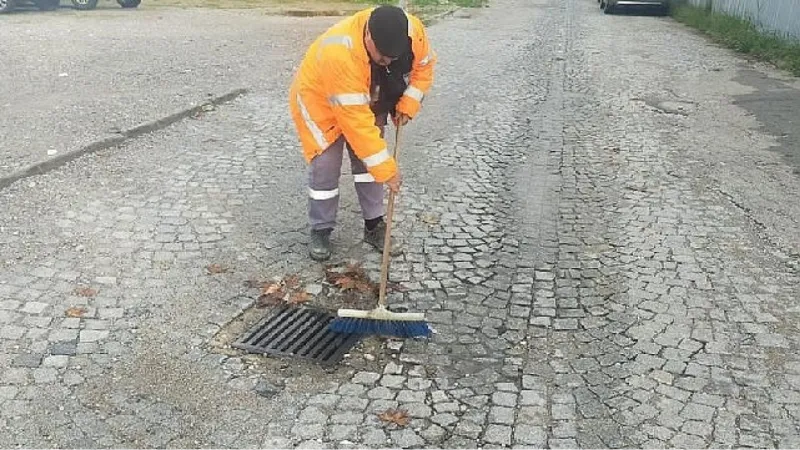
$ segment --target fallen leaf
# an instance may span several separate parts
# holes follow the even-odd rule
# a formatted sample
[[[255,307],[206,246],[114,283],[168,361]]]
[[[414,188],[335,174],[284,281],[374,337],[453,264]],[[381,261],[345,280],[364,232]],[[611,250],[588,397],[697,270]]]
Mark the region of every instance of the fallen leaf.
[[[283,281],[286,287],[290,289],[294,289],[298,287],[299,287],[299,277],[296,275],[292,275],[285,277]]]
[[[339,272],[334,269],[330,267],[326,269],[325,273],[325,277],[327,282],[333,284],[337,281],[336,280],[343,276],[343,273]]]
[[[378,418],[384,422],[393,423],[401,427],[405,427],[409,424],[410,420],[408,413],[404,410],[392,409],[388,409],[382,413],[378,415]]]
[[[307,302],[310,298],[310,294],[306,292],[296,292],[292,294],[291,293],[288,303],[293,304],[299,304]]]
[[[263,286],[262,287],[262,294],[267,295],[275,294],[283,291],[283,287],[281,283],[270,283]]]
[[[76,318],[80,318],[84,316],[88,311],[86,308],[80,307],[71,307],[66,310],[66,315],[67,317]]]
[[[343,276],[334,282],[334,284],[343,290],[348,290],[354,288],[356,284],[355,280],[347,276]]]
[[[361,263],[357,262],[353,263],[348,263],[347,266],[347,271],[351,273],[356,274],[363,275],[365,270],[361,267]]]
[[[224,273],[228,272],[229,269],[219,264],[212,264],[206,267],[209,274],[215,274]]]
[[[96,295],[97,291],[96,290],[89,287],[79,287],[75,288],[74,293],[79,296],[86,297],[92,297]]]
[[[368,281],[362,280],[358,280],[355,284],[355,289],[360,292],[366,294],[371,293],[378,292],[379,286],[372,283]]]
[[[363,268],[357,263],[353,264],[349,264],[343,268],[339,267],[330,267],[326,272],[326,280],[330,283],[338,287],[345,292],[353,290],[363,294],[377,293],[379,287],[370,280]]]
[[[276,305],[282,301],[283,297],[272,293],[274,294],[264,294],[260,296],[257,300],[256,305],[259,308],[263,308],[268,306],[272,306]]]
[[[341,299],[342,305],[346,307],[353,307],[359,305],[361,301],[361,297],[353,291],[347,291],[343,293]],[[371,303],[370,307],[374,306],[374,302],[369,302]]]

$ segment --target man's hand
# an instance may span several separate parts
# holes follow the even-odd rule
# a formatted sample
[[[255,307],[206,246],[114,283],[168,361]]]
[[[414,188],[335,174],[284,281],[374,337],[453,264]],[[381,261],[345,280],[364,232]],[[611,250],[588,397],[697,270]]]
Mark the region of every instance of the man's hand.
[[[397,112],[392,118],[395,125],[396,126],[405,126],[411,118],[409,116],[403,113],[402,113]]]
[[[386,185],[388,186],[390,190],[396,194],[399,192],[402,182],[402,177],[399,168],[396,173],[393,177],[386,181]]]

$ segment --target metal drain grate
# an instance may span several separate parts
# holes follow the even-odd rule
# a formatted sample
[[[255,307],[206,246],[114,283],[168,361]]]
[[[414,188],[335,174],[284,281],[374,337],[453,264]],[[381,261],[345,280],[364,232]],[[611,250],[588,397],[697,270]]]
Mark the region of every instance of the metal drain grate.
[[[338,363],[346,352],[350,350],[361,338],[358,334],[334,333],[328,329],[329,323],[335,318],[329,313],[309,308],[299,308],[286,305],[279,305],[270,310],[266,317],[230,345],[235,348],[255,353],[297,357],[314,361],[327,366]]]

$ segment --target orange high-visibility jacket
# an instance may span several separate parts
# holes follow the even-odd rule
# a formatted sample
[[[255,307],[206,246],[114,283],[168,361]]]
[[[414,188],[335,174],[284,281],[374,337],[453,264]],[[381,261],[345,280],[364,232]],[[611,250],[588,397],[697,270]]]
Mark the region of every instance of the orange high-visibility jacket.
[[[305,159],[309,162],[328,147],[343,134],[348,144],[377,182],[384,182],[395,175],[397,166],[375,122],[375,116],[370,108],[371,94],[370,90],[371,76],[370,58],[364,43],[364,33],[372,8],[367,8],[331,27],[313,42],[304,57],[291,86],[289,102],[292,116],[297,127]],[[424,95],[428,93],[433,81],[433,67],[436,62],[436,56],[430,47],[423,23],[416,17],[407,13],[414,58],[407,89],[396,105],[398,113],[403,113],[412,118],[419,112]]]

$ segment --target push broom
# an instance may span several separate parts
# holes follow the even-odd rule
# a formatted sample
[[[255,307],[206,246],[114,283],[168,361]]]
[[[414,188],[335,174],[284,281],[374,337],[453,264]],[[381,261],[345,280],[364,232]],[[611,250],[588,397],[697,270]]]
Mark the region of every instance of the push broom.
[[[378,304],[373,310],[339,309],[336,318],[330,323],[329,328],[333,331],[339,333],[362,334],[389,336],[402,338],[427,337],[432,333],[423,313],[403,313],[393,312],[388,309],[386,295],[388,280],[388,273],[391,245],[391,235],[394,207],[395,193],[390,189],[388,203],[385,238],[384,243]],[[400,139],[400,125],[397,124],[394,149],[394,157],[397,158]]]

